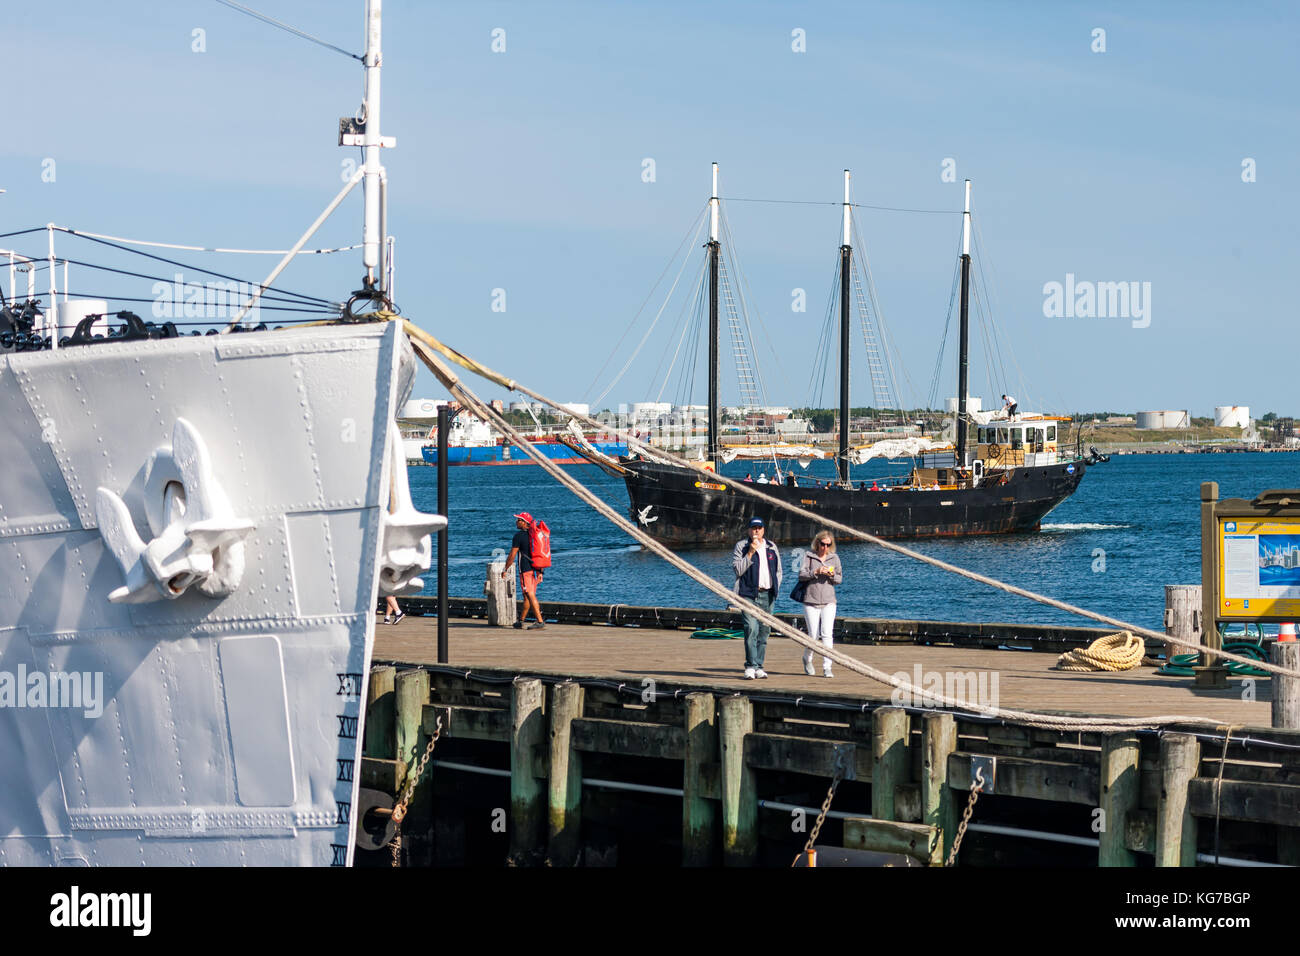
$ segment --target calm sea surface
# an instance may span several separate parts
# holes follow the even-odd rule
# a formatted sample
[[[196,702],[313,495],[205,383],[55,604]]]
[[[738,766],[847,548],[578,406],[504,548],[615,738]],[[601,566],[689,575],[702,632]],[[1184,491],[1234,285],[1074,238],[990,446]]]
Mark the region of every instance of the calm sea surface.
[[[1047,517],[1040,534],[903,542],[913,549],[1022,587],[1147,627],[1161,629],[1165,584],[1199,583],[1199,484],[1217,480],[1221,497],[1250,497],[1267,488],[1300,488],[1300,453],[1272,454],[1148,455],[1117,456],[1089,471],[1076,494]],[[553,562],[540,593],[541,599],[598,603],[719,608],[724,602],[642,548],[535,466],[455,467],[449,470],[449,594],[464,597],[482,596],[486,565],[496,549],[507,549],[515,527],[511,515],[524,509],[547,522],[552,532]],[[983,586],[867,544],[840,542],[845,581],[839,591],[839,614],[848,616],[1088,625],[1090,621]],[[568,466],[568,470],[625,515],[628,499],[623,482],[591,466]],[[686,551],[682,555],[728,587],[733,584],[729,551]],[[436,512],[436,469],[412,466],[408,471],[415,505]],[[854,470],[854,480],[906,473],[908,462],[873,462]],[[787,594],[794,581],[787,579],[776,610],[798,610]],[[818,461],[802,474],[830,477],[831,463]],[[743,476],[753,463],[736,462],[723,468],[725,474]],[[809,542],[779,542],[788,570],[791,550]],[[436,573],[425,577],[427,595],[436,592]]]

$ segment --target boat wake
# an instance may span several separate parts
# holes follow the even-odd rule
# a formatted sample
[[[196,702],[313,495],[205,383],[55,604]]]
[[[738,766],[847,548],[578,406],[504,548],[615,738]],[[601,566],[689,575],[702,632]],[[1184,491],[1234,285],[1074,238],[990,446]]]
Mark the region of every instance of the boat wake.
[[[1121,524],[1112,524],[1085,522],[1081,523],[1049,523],[1040,525],[1040,531],[1055,533],[1059,532],[1082,531],[1115,530],[1126,529],[1132,526]]]

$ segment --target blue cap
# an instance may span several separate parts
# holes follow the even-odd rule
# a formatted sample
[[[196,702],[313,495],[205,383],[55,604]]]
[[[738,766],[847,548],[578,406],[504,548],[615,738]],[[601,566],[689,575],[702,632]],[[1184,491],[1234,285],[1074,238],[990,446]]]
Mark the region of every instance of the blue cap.
[[[750,528],[754,528],[765,527],[764,520],[758,517],[755,517],[750,520],[749,525]]]

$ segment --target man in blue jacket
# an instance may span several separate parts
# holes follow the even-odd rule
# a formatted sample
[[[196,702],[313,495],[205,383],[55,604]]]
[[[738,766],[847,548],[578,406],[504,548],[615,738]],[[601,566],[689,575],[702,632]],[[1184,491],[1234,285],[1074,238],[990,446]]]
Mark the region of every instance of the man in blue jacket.
[[[761,518],[755,517],[749,523],[748,538],[737,543],[733,552],[733,569],[736,576],[734,591],[770,613],[781,584],[782,567],[779,549],[772,543],[765,540],[765,525]],[[745,635],[745,664],[744,675],[746,679],[764,678],[768,676],[763,667],[770,626],[748,612],[741,612]]]

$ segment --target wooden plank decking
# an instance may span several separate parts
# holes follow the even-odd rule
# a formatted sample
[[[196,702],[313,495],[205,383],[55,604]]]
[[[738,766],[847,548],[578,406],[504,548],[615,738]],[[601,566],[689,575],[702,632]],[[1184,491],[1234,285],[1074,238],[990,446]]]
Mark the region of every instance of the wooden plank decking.
[[[891,688],[837,666],[834,679],[805,676],[800,659],[802,649],[787,639],[772,637],[766,659],[767,681],[749,681],[742,678],[744,650],[740,640],[692,640],[690,631],[586,625],[549,625],[541,632],[489,626],[484,621],[452,620],[449,627],[450,665],[549,676],[601,677],[639,684],[644,677],[676,685],[724,691],[803,694],[866,701],[889,701]],[[914,666],[928,673],[996,673],[1000,707],[1081,715],[1205,717],[1226,724],[1266,727],[1270,725],[1270,680],[1258,678],[1254,685],[1256,700],[1243,700],[1243,682],[1234,678],[1226,691],[1193,690],[1191,679],[1159,676],[1150,666],[1123,673],[1080,674],[1053,670],[1056,655],[1026,651],[984,650],[903,645],[864,646],[838,645],[840,650],[890,673],[904,671],[915,682]],[[409,616],[396,626],[377,625],[374,660],[417,664],[436,663],[436,618]]]

